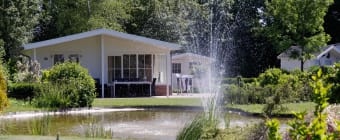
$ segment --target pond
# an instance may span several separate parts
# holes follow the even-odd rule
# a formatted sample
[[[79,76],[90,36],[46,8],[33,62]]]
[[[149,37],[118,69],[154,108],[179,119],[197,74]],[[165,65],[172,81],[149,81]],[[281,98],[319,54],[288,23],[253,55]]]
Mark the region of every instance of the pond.
[[[162,109],[99,109],[93,110],[91,111],[78,111],[66,113],[57,113],[49,114],[48,117],[50,129],[50,135],[57,135],[58,133],[62,136],[76,135],[77,136],[84,136],[87,129],[95,124],[104,128],[104,129],[113,131],[113,136],[120,139],[175,139],[178,132],[189,122],[202,111],[198,110]],[[31,114],[23,114],[4,116],[0,117],[0,132],[11,135],[29,135],[33,125],[36,125],[36,122],[44,119],[46,115],[44,115],[37,113]],[[252,123],[260,122],[262,119],[257,117],[245,116],[234,113],[228,114],[230,121],[230,127],[239,126],[243,126]]]

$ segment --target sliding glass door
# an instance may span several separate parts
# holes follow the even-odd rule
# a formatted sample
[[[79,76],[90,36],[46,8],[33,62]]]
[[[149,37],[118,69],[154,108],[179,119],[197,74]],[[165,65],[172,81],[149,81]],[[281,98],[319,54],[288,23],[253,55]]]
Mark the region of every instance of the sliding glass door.
[[[152,62],[153,64],[152,55],[150,54],[125,54],[121,56],[109,56],[108,59],[108,70],[109,82],[111,82],[115,80],[119,80],[138,81],[151,81],[152,77]]]
[[[108,59],[108,74],[109,78],[108,81],[111,82],[114,80],[120,79],[122,78],[121,71],[122,71],[121,68],[121,56],[109,56]]]

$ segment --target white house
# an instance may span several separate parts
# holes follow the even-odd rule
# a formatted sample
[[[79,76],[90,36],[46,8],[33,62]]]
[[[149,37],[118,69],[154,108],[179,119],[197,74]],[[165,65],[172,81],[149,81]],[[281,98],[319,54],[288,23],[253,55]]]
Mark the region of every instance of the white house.
[[[101,96],[104,97],[104,85],[106,85],[110,88],[114,95],[110,95],[115,97],[116,85],[119,84],[128,86],[132,85],[145,84],[149,85],[148,91],[151,93],[151,85],[154,78],[156,95],[170,95],[171,85],[171,51],[180,49],[179,45],[153,39],[105,29],[98,29],[90,31],[76,34],[48,40],[24,45],[24,53],[40,63],[42,69],[46,69],[50,68],[56,63],[69,60],[79,62],[83,67],[87,68],[92,77],[99,80],[101,87]]]
[[[339,62],[340,60],[340,43],[338,44],[333,44],[323,48],[318,52],[314,54],[315,57],[305,62],[304,67],[305,70],[307,70],[312,66],[323,66],[332,65],[336,62]],[[279,59],[281,60],[281,69],[292,70],[296,69],[300,69],[300,62],[299,60],[290,58],[290,55],[292,52],[299,53],[300,49],[298,47],[294,46],[293,46],[287,50],[279,55],[278,58]]]
[[[180,92],[192,92],[194,88],[202,87],[206,87],[203,82],[204,82],[203,78],[206,78],[208,73],[210,73],[211,67],[212,62],[215,60],[209,57],[192,53],[183,53],[181,54],[174,54],[172,57],[172,84],[173,90]]]

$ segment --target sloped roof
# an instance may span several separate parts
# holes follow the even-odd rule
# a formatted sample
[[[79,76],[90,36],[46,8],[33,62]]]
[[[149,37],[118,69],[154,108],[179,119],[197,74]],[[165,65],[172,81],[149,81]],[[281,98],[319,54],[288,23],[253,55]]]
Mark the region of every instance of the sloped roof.
[[[39,42],[27,44],[23,46],[25,50],[37,48],[54,45],[66,42],[68,42],[81,39],[95,36],[100,35],[105,35],[129,40],[148,44],[165,48],[171,50],[178,50],[180,49],[180,45],[163,41],[161,41],[154,39],[144,37],[125,33],[119,32],[113,30],[105,29],[97,29],[95,30],[89,31],[75,34],[57,38]]]
[[[321,58],[323,56],[332,50],[333,50],[338,53],[340,54],[340,43],[336,44],[329,45],[329,47],[318,55],[317,54],[317,59]]]
[[[172,56],[173,61],[175,59],[187,59],[198,60],[202,60],[202,59],[210,61],[214,61],[216,59],[213,59],[213,58],[201,55],[192,53],[183,53],[179,54],[176,54]]]
[[[334,49],[336,49],[337,52],[340,53],[340,43],[336,44],[334,44],[326,46],[321,48],[319,52],[314,53],[315,57],[316,55],[318,59],[319,58],[323,55]],[[289,58],[292,52],[294,51],[299,52],[301,51],[300,47],[296,46],[291,46],[291,47],[287,49],[287,50],[283,52],[279,55],[277,57],[278,59],[285,58]]]

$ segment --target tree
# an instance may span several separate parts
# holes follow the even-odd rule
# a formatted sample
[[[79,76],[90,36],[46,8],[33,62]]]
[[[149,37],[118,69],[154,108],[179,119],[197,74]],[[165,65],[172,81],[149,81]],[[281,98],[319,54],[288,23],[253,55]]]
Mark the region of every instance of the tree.
[[[2,66],[0,63],[0,112],[6,107],[8,106],[8,100],[6,92],[7,92],[7,86],[5,77]]]
[[[179,5],[184,3],[184,1],[176,0],[135,0],[131,6],[131,14],[132,18],[128,24],[126,24],[127,32],[130,33],[144,36],[164,41],[173,42],[178,42],[180,35],[180,30],[179,26],[181,25],[180,18],[178,14],[180,12]]]
[[[335,0],[333,5],[330,6],[328,11],[324,19],[325,21],[324,25],[325,31],[326,33],[330,34],[330,35],[332,38],[330,42],[331,43],[339,43],[340,41],[340,2],[339,0]]]
[[[326,46],[326,43],[330,40],[330,36],[324,32],[323,24],[325,19],[323,19],[326,14],[328,8],[333,2],[333,0],[266,0],[264,13],[265,17],[263,24],[264,24],[264,33],[273,44],[276,48],[279,53],[291,46],[296,46],[300,49],[298,51],[290,54],[292,58],[300,60],[301,65],[301,69],[303,72],[303,66],[305,62],[313,57],[314,52],[320,51],[320,47]]]
[[[34,41],[40,41],[68,35],[82,32],[99,28],[105,28],[125,32],[124,24],[130,19],[130,7],[131,1],[121,0],[96,0],[98,1],[82,0],[73,1],[67,0],[44,0],[43,8],[45,11],[43,15],[44,18],[41,19],[38,28],[38,32],[36,32]]]
[[[41,4],[41,0],[1,0],[0,3],[0,39],[3,45],[4,53],[3,57],[5,62],[8,62],[12,58],[16,57],[20,52],[23,44],[28,43],[32,39],[33,35],[34,28],[37,24],[40,17],[40,13],[43,11],[40,8]],[[1,42],[0,45],[1,48]]]

